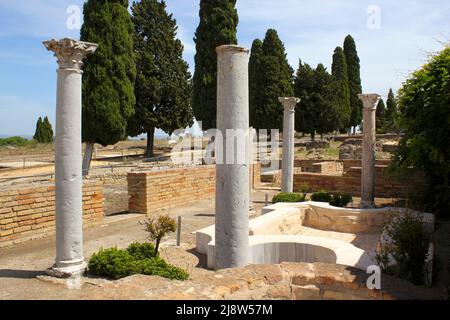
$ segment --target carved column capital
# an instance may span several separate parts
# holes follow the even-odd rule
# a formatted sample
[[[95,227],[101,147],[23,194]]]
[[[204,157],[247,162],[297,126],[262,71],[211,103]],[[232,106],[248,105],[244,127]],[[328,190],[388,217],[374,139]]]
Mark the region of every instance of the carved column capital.
[[[279,101],[283,106],[285,110],[286,111],[291,112],[295,112],[295,108],[296,106],[300,101],[300,99],[295,97],[279,97],[278,99]]]
[[[88,55],[95,52],[98,46],[97,44],[92,43],[73,40],[74,39],[66,38],[59,40],[54,39],[42,42],[48,51],[53,51],[58,63],[60,69],[72,69],[77,71],[81,71],[82,60]]]
[[[361,101],[363,102],[364,108],[366,108],[372,110],[376,110],[376,109],[381,97],[377,94],[359,94],[358,96]]]

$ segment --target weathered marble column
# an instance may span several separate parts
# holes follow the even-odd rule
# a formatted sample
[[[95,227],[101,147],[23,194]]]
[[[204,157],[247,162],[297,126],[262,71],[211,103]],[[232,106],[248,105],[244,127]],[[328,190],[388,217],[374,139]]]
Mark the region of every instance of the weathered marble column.
[[[295,155],[294,147],[295,133],[295,109],[296,105],[300,102],[300,98],[290,97],[280,97],[279,100],[282,104],[284,109],[283,130],[283,142],[282,165],[282,171],[281,192],[293,192],[294,159]]]
[[[81,67],[83,58],[96,51],[97,45],[92,43],[81,42],[66,38],[61,40],[50,40],[43,43],[48,50],[54,52],[59,66],[57,73],[56,137],[55,148],[56,211],[56,260],[54,266],[47,271],[52,275],[64,277],[81,274],[85,269],[86,265],[83,254],[82,217],[82,152],[81,129],[82,87],[82,72]]]
[[[248,146],[249,122],[248,64],[249,60],[249,50],[239,46],[231,45],[226,45],[215,48],[218,56],[217,91],[217,129],[223,134],[223,161],[216,164],[216,195],[215,244],[215,268],[219,269],[245,266],[249,261],[249,158],[250,146]]]
[[[359,98],[363,103],[364,107],[363,116],[363,141],[362,164],[361,191],[361,208],[370,208],[375,206],[374,201],[375,197],[374,193],[375,189],[375,156],[376,134],[376,110],[380,97],[378,94],[360,94]]]

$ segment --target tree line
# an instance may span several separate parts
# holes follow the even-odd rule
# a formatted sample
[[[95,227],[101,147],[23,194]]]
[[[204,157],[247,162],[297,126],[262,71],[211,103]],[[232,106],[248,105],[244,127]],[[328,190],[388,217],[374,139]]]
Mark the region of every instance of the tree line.
[[[238,44],[237,29],[239,21],[235,0],[200,0],[200,20],[194,39],[196,48],[194,76],[190,75],[188,63],[183,60],[183,45],[177,38],[177,24],[172,14],[168,13],[165,2],[161,0],[148,0],[134,1],[128,12],[128,0],[88,0],[84,5],[84,20],[79,40],[98,43],[96,54],[87,57],[84,62],[83,74],[82,139],[86,144],[84,172],[87,173],[94,144],[109,145],[133,136],[147,133],[147,158],[152,157],[155,127],[169,134],[193,124],[194,118],[200,122],[204,131],[216,126],[217,57],[215,47],[225,44]],[[353,38],[348,35],[342,48],[338,46],[334,52],[331,75],[321,63],[315,69],[301,61],[295,74],[288,62],[284,45],[275,29],[268,29],[264,39],[253,41],[249,64],[250,125],[257,129],[282,129],[283,110],[277,97],[295,95],[302,99],[296,110],[296,130],[313,136],[334,131],[347,132],[361,124],[362,104],[356,95],[362,92],[359,59]]]

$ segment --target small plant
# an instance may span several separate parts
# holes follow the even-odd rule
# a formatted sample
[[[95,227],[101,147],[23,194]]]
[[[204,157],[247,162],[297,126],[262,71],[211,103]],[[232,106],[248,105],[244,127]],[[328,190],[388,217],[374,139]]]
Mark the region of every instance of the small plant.
[[[297,202],[304,202],[305,200],[305,196],[301,194],[297,193],[291,193],[283,192],[274,196],[272,200],[272,203],[284,202],[288,202],[292,203]]]
[[[155,257],[153,244],[147,243],[133,243],[126,249],[120,249],[114,248],[106,249],[102,249],[97,253],[93,254],[89,262],[88,268],[89,272],[96,275],[114,279],[118,279],[135,274],[153,275],[178,280],[186,280],[189,276],[187,272],[179,268],[169,264],[158,256]]]
[[[168,215],[162,215],[155,217],[153,216],[148,218],[148,219],[145,223],[145,231],[147,231],[149,235],[149,239],[152,241],[155,241],[154,257],[158,256],[159,246],[161,241],[163,237],[172,232],[176,232],[176,221]]]
[[[332,194],[332,198],[329,203],[330,205],[338,207],[345,207],[350,203],[351,203],[353,199],[352,199],[351,195],[342,193],[334,193],[336,194]]]
[[[332,200],[332,196],[327,192],[321,191],[320,192],[316,192],[311,195],[311,200],[313,201],[320,202],[324,202],[328,203]]]
[[[310,188],[309,184],[305,184],[307,183],[303,184],[302,184],[299,189],[299,192],[303,194],[304,198],[306,198],[307,194],[310,189]]]
[[[423,284],[425,280],[425,262],[427,258],[430,240],[430,236],[424,229],[421,217],[411,213],[407,213],[400,216],[390,217],[386,225],[385,230],[384,242],[379,248],[375,257],[375,261],[377,262],[384,273],[394,275],[412,281],[415,285]]]

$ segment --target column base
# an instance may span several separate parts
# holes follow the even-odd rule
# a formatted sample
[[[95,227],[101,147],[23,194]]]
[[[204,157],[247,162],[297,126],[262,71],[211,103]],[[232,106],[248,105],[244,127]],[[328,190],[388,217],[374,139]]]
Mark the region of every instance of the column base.
[[[374,201],[361,200],[360,207],[360,208],[364,209],[368,209],[375,208],[375,204]]]
[[[79,276],[83,274],[87,267],[87,265],[84,259],[69,261],[65,261],[56,263],[50,268],[45,271],[50,276],[58,278],[69,278]]]

